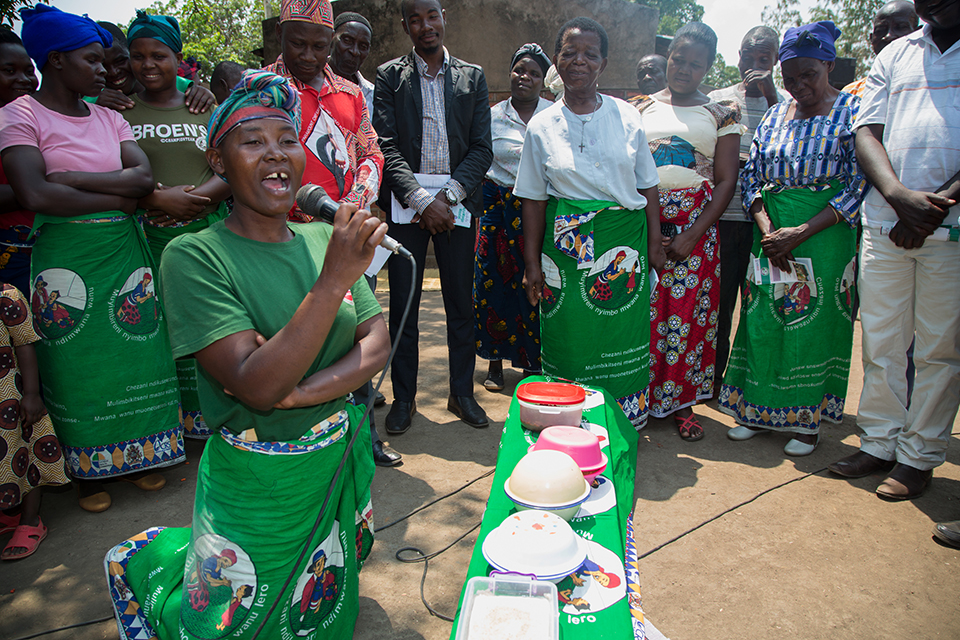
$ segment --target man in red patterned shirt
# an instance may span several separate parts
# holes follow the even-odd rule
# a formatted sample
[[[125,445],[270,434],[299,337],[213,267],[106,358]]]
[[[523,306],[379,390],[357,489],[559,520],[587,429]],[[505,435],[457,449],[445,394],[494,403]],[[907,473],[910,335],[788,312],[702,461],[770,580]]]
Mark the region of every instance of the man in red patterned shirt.
[[[327,60],[334,31],[333,10],[329,0],[283,0],[277,31],[282,53],[267,69],[290,79],[300,92],[302,113],[300,140],[308,154],[303,182],[321,186],[335,201],[353,203],[364,209],[377,198],[381,182],[384,159],[377,142],[362,93],[358,86],[334,74],[328,65]],[[288,216],[292,222],[309,222],[312,218],[295,207]]]

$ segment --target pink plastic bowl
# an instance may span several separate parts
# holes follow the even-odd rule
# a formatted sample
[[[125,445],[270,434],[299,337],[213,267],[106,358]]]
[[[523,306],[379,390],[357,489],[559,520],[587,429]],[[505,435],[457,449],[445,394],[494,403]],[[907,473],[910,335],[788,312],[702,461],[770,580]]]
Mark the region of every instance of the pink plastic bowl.
[[[540,434],[536,443],[531,447],[530,451],[543,450],[554,450],[567,453],[577,464],[588,483],[592,483],[596,476],[603,472],[607,465],[606,455],[602,453],[599,438],[595,435],[579,427],[554,426],[543,430]]]

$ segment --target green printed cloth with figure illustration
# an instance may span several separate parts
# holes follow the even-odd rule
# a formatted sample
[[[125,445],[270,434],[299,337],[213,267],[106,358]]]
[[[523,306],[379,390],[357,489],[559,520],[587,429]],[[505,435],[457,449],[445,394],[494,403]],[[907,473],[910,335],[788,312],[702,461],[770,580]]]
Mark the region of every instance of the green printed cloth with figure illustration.
[[[546,223],[541,259],[544,282],[540,302],[542,367],[545,374],[605,388],[613,394],[633,424],[641,427],[646,421],[649,374],[650,310],[646,217],[644,211],[626,210],[611,202],[558,200],[550,197],[546,211]]]
[[[105,567],[122,640],[203,640],[252,638],[279,597],[279,602],[259,637],[277,639],[351,638],[359,609],[359,572],[374,542],[370,485],[374,471],[368,425],[358,425],[364,408],[348,405],[343,411],[320,423],[299,440],[284,442],[247,441],[224,430],[208,440],[199,467],[192,528],[151,528],[108,551]],[[353,431],[360,431],[330,498],[329,505],[315,533],[310,535],[336,469]],[[310,548],[302,561],[295,564],[306,544]],[[295,574],[286,590],[280,592],[293,569]]]
[[[856,294],[855,283],[856,230],[842,221],[815,235],[792,251],[796,281],[761,285],[749,265],[741,307],[740,321],[727,368],[719,401],[720,408],[742,424],[773,430],[817,434],[822,420],[838,423],[842,420],[849,373],[853,334],[851,315]],[[842,187],[835,181],[820,191],[802,187],[763,191],[764,206],[775,228],[795,227],[807,221],[824,209]],[[762,257],[761,238],[758,227],[754,232],[753,257]]]
[[[63,448],[70,474],[79,478],[109,477],[174,464],[184,459],[177,378],[163,309],[157,297],[155,274],[142,230],[133,219],[117,211],[94,216],[54,219],[48,216],[37,216],[30,296],[36,332],[42,337],[36,348],[46,405]]]
[[[584,564],[557,584],[561,640],[582,639],[643,639],[643,615],[640,606],[640,585],[631,522],[635,483],[638,435],[613,396],[600,389],[584,386],[586,394],[582,426],[599,437],[602,452],[607,456],[608,466],[594,482],[591,495],[570,523],[574,531],[587,541],[588,553]],[[465,581],[473,577],[490,575],[493,570],[482,554],[482,545],[487,536],[517,509],[504,490],[504,486],[519,461],[536,441],[539,435],[522,427],[519,418],[519,404],[515,394],[504,426],[492,488]],[[531,376],[523,382],[551,380],[540,376]],[[450,639],[456,636],[457,624],[455,620]],[[461,596],[457,619],[462,613],[463,600]]]

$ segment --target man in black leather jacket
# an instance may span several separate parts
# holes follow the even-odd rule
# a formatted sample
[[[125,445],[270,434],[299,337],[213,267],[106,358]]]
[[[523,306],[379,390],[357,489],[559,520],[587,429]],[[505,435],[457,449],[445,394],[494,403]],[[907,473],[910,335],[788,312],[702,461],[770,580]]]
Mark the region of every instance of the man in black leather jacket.
[[[395,256],[389,262],[391,340],[400,342],[391,372],[395,400],[386,418],[386,432],[399,435],[409,428],[415,405],[418,365],[418,314],[427,244],[432,238],[438,266],[446,315],[450,373],[449,410],[472,427],[487,427],[488,419],[472,394],[475,364],[472,280],[477,217],[482,216],[481,182],[492,161],[488,90],[482,68],[450,56],[443,44],[445,15],[438,0],[402,0],[402,26],[413,42],[413,52],[379,66],[375,86],[373,125],[378,134],[385,162],[379,205],[387,213],[391,234],[417,258],[418,274],[413,282],[408,264]],[[392,198],[414,212],[412,223],[400,224],[391,219]],[[399,321],[411,287],[415,288],[412,312],[402,334],[398,336]],[[424,189],[415,174],[450,175],[439,180],[440,191]],[[469,227],[455,226],[455,215],[462,205],[469,213]]]

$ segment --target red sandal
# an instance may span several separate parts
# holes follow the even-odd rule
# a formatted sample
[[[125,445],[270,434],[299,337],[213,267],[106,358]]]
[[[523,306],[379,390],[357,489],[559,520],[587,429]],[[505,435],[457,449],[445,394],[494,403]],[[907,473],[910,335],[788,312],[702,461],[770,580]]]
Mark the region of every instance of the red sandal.
[[[12,537],[6,546],[3,551],[4,555],[9,549],[18,548],[24,548],[27,550],[17,554],[0,556],[1,560],[17,560],[25,558],[35,553],[40,543],[48,535],[48,529],[40,519],[37,526],[20,525],[16,528]]]
[[[677,426],[680,437],[684,440],[689,441],[696,441],[702,439],[705,433],[695,414],[691,414],[687,419],[675,414],[674,419]]]

